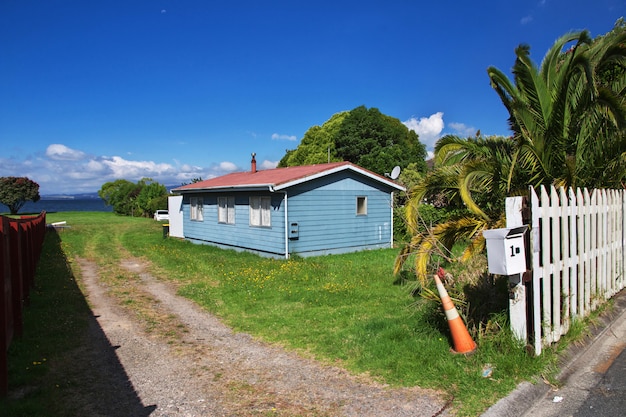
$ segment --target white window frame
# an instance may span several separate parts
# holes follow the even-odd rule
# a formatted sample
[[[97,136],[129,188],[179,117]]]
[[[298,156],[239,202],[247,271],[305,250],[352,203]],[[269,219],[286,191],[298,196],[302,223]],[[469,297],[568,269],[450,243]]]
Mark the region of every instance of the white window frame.
[[[218,223],[229,224],[235,224],[235,197],[231,196],[219,196],[218,199]]]
[[[366,216],[368,211],[368,205],[367,196],[357,196],[356,199],[356,215],[359,216]]]
[[[190,197],[190,220],[195,221],[204,221],[203,214],[203,197]]]
[[[250,223],[250,227],[271,227],[271,197],[259,196],[251,196],[249,199]]]

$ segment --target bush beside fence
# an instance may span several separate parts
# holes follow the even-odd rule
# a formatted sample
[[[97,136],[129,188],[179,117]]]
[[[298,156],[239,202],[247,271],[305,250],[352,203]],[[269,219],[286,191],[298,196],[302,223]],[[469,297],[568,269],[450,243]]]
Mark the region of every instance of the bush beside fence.
[[[23,332],[23,308],[28,302],[31,289],[34,285],[35,270],[42,250],[46,227],[46,213],[43,212],[37,216],[24,216],[18,219],[0,216],[0,349],[0,397],[5,397],[8,392],[8,374],[7,351],[14,337],[20,337]]]

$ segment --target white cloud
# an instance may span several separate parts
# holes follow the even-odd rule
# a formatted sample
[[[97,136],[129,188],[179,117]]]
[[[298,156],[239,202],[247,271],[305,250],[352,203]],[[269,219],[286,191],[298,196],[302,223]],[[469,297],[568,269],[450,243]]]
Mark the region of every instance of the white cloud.
[[[83,159],[86,155],[81,151],[75,150],[61,144],[52,144],[47,147],[46,152],[46,156],[51,159],[56,160],[75,161]]]
[[[182,171],[187,172],[200,172],[202,171],[202,167],[186,164],[182,164],[179,169]]]
[[[91,159],[85,166],[89,171],[94,172],[99,172],[103,171],[106,167],[102,162]]]
[[[468,137],[473,136],[475,135],[477,130],[473,127],[472,126],[468,126],[462,123],[461,123],[452,122],[447,125],[452,129],[453,129],[456,135],[464,138]]]
[[[438,112],[428,117],[423,117],[419,119],[413,117],[402,123],[409,129],[414,131],[418,134],[420,142],[424,144],[428,150],[432,150],[436,142],[440,137],[444,127],[443,112]]]
[[[168,186],[178,186],[197,178],[208,179],[234,172],[249,169],[249,163],[245,161],[243,169],[234,162],[227,161],[219,162],[203,167],[172,160],[171,164],[152,161],[138,160],[117,156],[87,156],[86,152],[58,144],[53,144],[45,148],[43,156],[25,155],[20,158],[0,158],[0,176],[25,176],[40,184],[40,195],[89,193],[98,191],[104,183],[121,179],[136,182],[143,178],[151,178],[158,183]],[[258,163],[259,169],[271,169],[277,166],[278,161],[263,160]]]
[[[529,15],[524,17],[520,20],[520,23],[523,25],[525,25],[533,21],[533,16],[531,15]]]
[[[153,177],[169,173],[174,173],[175,169],[172,165],[163,163],[156,163],[152,161],[132,161],[124,159],[118,156],[113,156],[112,158],[103,160],[102,163],[108,167],[114,178],[119,179],[138,180],[145,177],[155,178]]]
[[[228,161],[224,161],[219,164],[219,169],[226,172],[233,172],[237,170],[237,168],[236,164],[233,163]]]
[[[296,141],[297,139],[298,138],[294,135],[289,135],[274,133],[271,137],[272,140],[281,140]]]
[[[260,165],[260,169],[273,169],[277,167],[279,161],[274,161],[264,160]]]

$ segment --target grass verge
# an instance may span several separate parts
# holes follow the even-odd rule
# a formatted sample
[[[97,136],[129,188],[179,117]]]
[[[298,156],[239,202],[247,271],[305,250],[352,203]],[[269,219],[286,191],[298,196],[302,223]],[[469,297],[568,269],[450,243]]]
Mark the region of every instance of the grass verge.
[[[553,374],[556,368],[556,349],[549,349],[539,358],[530,357],[523,346],[516,345],[506,329],[489,333],[479,339],[477,352],[469,356],[452,354],[446,319],[438,303],[413,296],[408,286],[395,283],[391,272],[397,250],[383,250],[303,259],[275,260],[162,237],[161,225],[150,219],[138,219],[115,216],[111,213],[56,213],[48,215],[48,222],[66,220],[71,228],[59,233],[59,242],[46,241],[46,247],[51,245],[57,249],[43,256],[37,279],[41,304],[50,308],[61,300],[75,299],[75,307],[61,314],[32,308],[40,302],[34,299],[27,313],[35,323],[26,323],[28,328],[38,339],[23,338],[12,346],[9,360],[12,365],[10,384],[13,392],[29,386],[38,386],[33,404],[47,404],[54,395],[53,385],[46,381],[46,369],[64,350],[71,349],[72,330],[80,328],[86,307],[66,260],[79,256],[96,261],[113,293],[129,308],[141,312],[141,296],[132,291],[132,279],[119,271],[119,261],[130,254],[150,261],[154,275],[176,282],[182,295],[195,301],[235,329],[330,363],[342,366],[356,373],[365,373],[392,386],[416,386],[441,390],[447,398],[454,398],[453,407],[458,415],[478,415],[524,380],[540,381],[542,376]],[[46,314],[54,314],[63,326],[65,321],[72,324],[60,338],[57,332],[39,328]],[[482,377],[485,366],[493,369],[490,377]],[[42,362],[35,375],[33,362]],[[49,275],[59,275],[55,280],[43,280]],[[59,269],[50,271],[55,264]],[[42,286],[49,282],[51,288]]]
[[[58,378],[58,368],[65,360],[67,353],[79,348],[90,315],[90,311],[78,286],[61,246],[61,241],[57,233],[47,232],[45,238],[45,242],[36,274],[36,286],[31,292],[30,300],[24,311],[24,335],[20,338],[16,338],[11,345],[8,353],[9,373],[9,397],[0,401],[0,416],[47,416],[64,414],[59,407],[62,403],[63,392],[69,380],[63,377]]]

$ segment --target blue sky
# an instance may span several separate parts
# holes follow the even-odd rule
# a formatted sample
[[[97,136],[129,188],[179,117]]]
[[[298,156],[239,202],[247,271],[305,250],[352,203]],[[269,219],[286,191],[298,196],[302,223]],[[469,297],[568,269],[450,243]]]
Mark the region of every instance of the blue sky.
[[[39,183],[41,195],[98,191],[103,183],[123,178],[134,182],[146,176],[169,186],[249,168],[251,152],[256,152],[259,168],[273,168],[289,149],[296,148],[307,129],[326,122],[333,114],[359,106],[374,107],[414,128],[429,150],[443,134],[473,135],[479,128],[483,134],[509,135],[506,110],[489,84],[486,69],[490,64],[508,73],[514,62],[514,48],[521,43],[530,44],[533,60],[538,63],[557,38],[572,30],[588,29],[593,37],[609,32],[618,18],[626,15],[624,0],[462,1],[421,2],[417,1],[258,1],[128,0],[124,1],[0,0],[0,176],[26,176]]]

